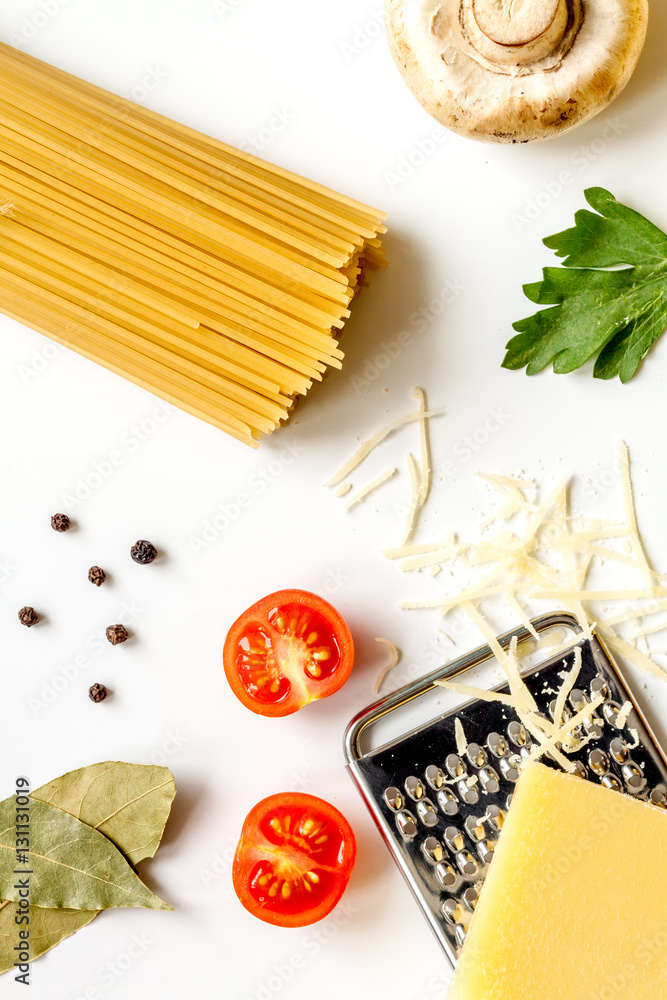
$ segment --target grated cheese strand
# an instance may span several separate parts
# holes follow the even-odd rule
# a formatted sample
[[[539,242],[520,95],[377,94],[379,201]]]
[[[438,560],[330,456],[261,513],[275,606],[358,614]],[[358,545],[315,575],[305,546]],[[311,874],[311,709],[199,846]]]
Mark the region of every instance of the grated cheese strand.
[[[416,461],[411,453],[407,454],[410,477],[411,489],[411,494],[409,514],[401,541],[400,545],[405,545],[411,540],[416,524],[417,513],[419,508],[420,475]]]
[[[563,603],[570,601],[584,601],[588,602],[601,601],[639,600],[652,596],[659,597],[667,596],[667,588],[660,588],[652,587],[648,594],[646,590],[634,589],[625,589],[594,591],[583,591],[579,592],[565,589],[559,590],[535,592],[534,597],[541,600],[559,600]]]
[[[497,702],[501,703],[518,711],[515,698],[512,696],[504,693],[491,691],[462,683],[441,679],[435,681],[435,684],[453,692],[470,698],[477,699],[490,703]]]
[[[376,678],[373,687],[374,694],[379,694],[384,683],[387,678],[400,661],[401,653],[395,645],[390,640],[376,636],[376,642],[386,646],[390,655],[390,661],[388,665],[382,669]]]
[[[531,634],[535,639],[539,640],[539,635],[532,623],[526,611],[519,602],[515,594],[509,592],[504,595],[506,601],[510,607],[515,613],[523,625]]]
[[[421,450],[422,465],[421,470],[421,479],[419,491],[419,508],[423,507],[429,497],[432,483],[432,470],[428,420],[426,416],[428,410],[425,392],[421,388],[415,387],[411,395],[418,401],[422,415],[420,420]]]
[[[639,627],[632,632],[628,637],[629,640],[633,640],[647,637],[648,636],[663,631],[667,628],[667,621],[663,621],[654,624],[641,627]]]
[[[394,548],[382,549],[381,554],[386,558],[391,560],[402,559],[409,556],[427,554],[449,548],[454,546],[456,542],[456,536],[451,532],[444,540],[434,543],[410,544]]]
[[[342,497],[346,495],[352,488],[352,483],[348,481],[343,483],[336,489],[335,494],[336,497]]]
[[[554,714],[554,723],[557,728],[561,726],[563,719],[563,714],[567,698],[573,689],[582,668],[582,651],[580,645],[575,649],[573,664],[565,678],[557,696]]]
[[[456,548],[450,547],[429,554],[411,557],[403,561],[400,565],[401,572],[407,572],[440,564],[453,558],[456,554]]]
[[[648,656],[642,653],[628,642],[612,634],[605,628],[602,631],[611,649],[627,659],[632,664],[667,683],[667,671],[655,662]]]
[[[344,509],[349,510],[359,503],[363,502],[369,495],[395,475],[399,471],[395,468],[390,468],[376,477],[374,480],[362,488],[347,501],[344,505]]]
[[[458,756],[463,757],[468,749],[468,741],[466,738],[462,723],[458,716],[455,719],[455,736]]]
[[[632,622],[638,624],[637,619],[646,617],[667,609],[667,600],[657,600],[642,608],[633,608],[629,607],[623,612],[599,622],[600,627],[610,628],[616,625]]]
[[[513,636],[508,652],[504,651],[493,630],[472,602],[466,601],[461,605],[472,621],[485,637],[491,650],[505,672],[510,686],[510,690],[516,701],[518,714],[534,711],[537,712],[537,706],[532,695],[521,677],[516,658],[517,638]]]
[[[407,424],[440,415],[441,411],[428,411],[424,414],[421,410],[411,413],[394,421],[374,434],[371,438],[361,444],[349,460],[348,460],[325,482],[324,486],[334,486],[338,484],[352,471],[384,440],[395,430]]]
[[[651,591],[653,583],[651,570],[641,538],[639,534],[630,468],[630,461],[628,447],[622,440],[619,444],[619,457],[621,468],[621,480],[626,522],[629,532],[635,556],[639,565],[638,567],[642,573],[647,590]]]
[[[634,706],[630,701],[626,701],[621,708],[616,717],[615,722],[617,729],[624,729],[627,723]]]

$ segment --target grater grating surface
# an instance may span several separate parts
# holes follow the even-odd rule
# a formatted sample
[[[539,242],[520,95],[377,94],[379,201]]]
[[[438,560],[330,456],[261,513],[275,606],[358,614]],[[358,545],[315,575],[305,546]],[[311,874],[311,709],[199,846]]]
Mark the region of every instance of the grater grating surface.
[[[512,708],[497,702],[468,701],[374,749],[362,750],[363,737],[371,727],[436,689],[437,679],[452,679],[494,658],[487,645],[374,704],[351,722],[346,734],[345,748],[349,769],[393,856],[450,962],[455,964],[508,811],[521,762],[534,744]],[[562,683],[563,670],[571,668],[576,647],[582,647],[582,667],[576,684],[567,701],[567,714],[573,715],[599,694],[605,695],[605,702],[585,719],[579,735],[594,739],[571,757],[582,777],[667,808],[667,758],[648,725],[625,678],[596,635],[591,641],[582,636],[577,620],[568,614],[552,614],[533,620],[539,634],[559,626],[575,632],[573,644],[521,673],[541,711],[551,717],[551,706]],[[456,751],[455,718],[461,719],[469,748],[461,758]],[[626,725],[620,730],[614,720],[626,700],[634,705]],[[532,637],[523,627],[498,638],[504,648],[514,635],[521,643]],[[508,684],[493,686],[495,691],[508,692]],[[546,754],[542,762],[557,767]]]

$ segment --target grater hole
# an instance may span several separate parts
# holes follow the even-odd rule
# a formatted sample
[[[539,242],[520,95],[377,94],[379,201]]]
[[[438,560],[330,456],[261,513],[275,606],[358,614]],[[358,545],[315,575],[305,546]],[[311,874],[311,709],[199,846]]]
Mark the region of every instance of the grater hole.
[[[471,765],[477,769],[481,768],[488,762],[488,757],[486,752],[478,743],[470,743],[467,748],[466,755]]]
[[[484,791],[489,794],[497,794],[500,787],[498,775],[493,768],[488,766],[481,769],[479,773],[479,779]]]
[[[466,766],[460,757],[456,754],[452,753],[447,756],[445,763],[446,769],[452,778],[458,778],[467,774],[467,770]]]
[[[600,695],[607,698],[609,694],[609,688],[607,682],[602,676],[598,675],[591,681],[590,690],[591,700]]]
[[[417,835],[418,829],[416,821],[413,815],[408,810],[403,810],[397,814],[396,819],[398,829],[402,836],[407,840],[411,840]]]
[[[444,857],[444,849],[441,843],[434,837],[430,836],[422,843],[422,850],[427,859],[432,863],[437,864],[443,861]]]
[[[569,698],[569,702],[573,709],[578,712],[585,708],[588,703],[588,699],[585,693],[581,689],[574,688],[570,694]]]
[[[430,827],[436,826],[438,822],[438,815],[435,807],[429,799],[424,799],[417,804],[417,813],[421,821],[425,826]]]
[[[414,801],[418,801],[424,797],[425,791],[424,786],[420,779],[414,776],[409,776],[405,782],[405,789],[409,797]]]
[[[503,758],[507,753],[509,748],[506,739],[500,734],[494,731],[490,733],[487,741],[487,745],[491,753],[497,758]]]
[[[487,809],[484,820],[494,831],[500,831],[503,827],[506,816],[506,814],[499,806],[492,804]]]
[[[485,830],[483,824],[483,819],[480,819],[474,816],[470,816],[466,818],[464,825],[466,831],[471,840],[476,843],[484,839],[485,835]]]
[[[519,776],[519,771],[521,760],[519,756],[513,755],[512,756],[500,759],[500,767],[501,773],[506,780],[512,783],[517,783]]]
[[[476,875],[478,871],[478,867],[476,862],[472,855],[467,851],[464,850],[457,853],[456,858],[457,864],[462,875],[469,877],[472,877]]]
[[[611,790],[616,791],[622,791],[622,786],[620,782],[616,776],[610,773],[603,775],[601,780],[601,784],[605,787]]]
[[[515,720],[514,720],[508,724],[508,735],[511,742],[518,747],[525,747],[531,745],[532,741],[531,741],[523,724]]]
[[[462,895],[462,900],[469,910],[474,911],[477,905],[479,896],[477,890],[470,886]]]
[[[449,890],[453,889],[459,881],[459,877],[451,865],[446,862],[442,862],[437,865],[436,870],[436,875],[442,887]]]
[[[630,761],[622,766],[622,774],[628,793],[634,795],[638,795],[643,792],[646,785],[646,780],[643,774],[637,765],[634,762]]]
[[[458,814],[459,810],[459,804],[454,794],[449,789],[443,789],[438,792],[437,799],[438,804],[441,810],[446,816],[450,817]]]
[[[588,756],[588,762],[593,772],[599,776],[606,774],[609,769],[609,760],[605,752],[599,749],[593,749]]]
[[[463,834],[454,826],[449,826],[445,831],[444,837],[447,847],[453,852],[461,852],[464,848],[464,841]]]
[[[463,779],[458,782],[457,789],[460,797],[463,802],[469,805],[476,805],[479,800],[479,794],[476,788],[468,783],[469,779]]]
[[[458,915],[459,905],[458,901],[452,898],[448,898],[442,903],[441,911],[446,921],[452,925],[456,924],[456,919]]]
[[[490,841],[481,841],[477,846],[477,851],[481,861],[485,865],[490,864],[493,858],[494,852],[494,847]]]
[[[659,785],[650,793],[650,800],[652,804],[663,808],[667,808],[667,787],[663,785]]]
[[[429,765],[425,771],[425,777],[426,781],[431,788],[436,791],[442,788],[445,783],[445,777],[443,771],[438,767],[434,765]]]
[[[402,809],[404,804],[404,799],[401,791],[397,788],[392,786],[387,789],[384,794],[384,799],[389,808],[396,812]]]
[[[616,737],[610,742],[610,752],[612,757],[617,763],[622,764],[628,760],[629,754],[627,745],[623,739]]]

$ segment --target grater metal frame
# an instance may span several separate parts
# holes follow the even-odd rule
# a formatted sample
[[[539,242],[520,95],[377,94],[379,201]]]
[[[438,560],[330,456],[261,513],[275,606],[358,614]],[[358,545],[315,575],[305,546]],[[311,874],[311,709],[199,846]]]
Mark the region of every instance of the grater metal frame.
[[[456,709],[434,717],[430,722],[415,727],[375,749],[365,752],[361,749],[360,741],[368,727],[438,687],[436,681],[453,679],[496,658],[489,645],[483,645],[370,705],[351,720],[345,733],[344,750],[348,769],[413,896],[421,909],[451,965],[455,967],[461,942],[452,941],[452,928],[447,926],[440,909],[434,907],[432,899],[415,870],[378,794],[364,769],[364,764],[381,753],[400,748],[430,729],[438,722],[455,716],[468,707],[482,704],[473,700],[462,701]],[[667,757],[646,719],[624,674],[600,638],[593,632],[593,657],[597,665],[603,657],[605,668],[626,700],[632,703],[638,727],[642,734],[642,747],[657,765],[657,773],[667,780]],[[539,635],[558,627],[564,627],[574,634],[573,642],[539,663],[522,671],[523,676],[533,676],[556,658],[563,659],[582,643],[583,631],[577,619],[568,612],[553,612],[537,617],[530,622]],[[528,629],[523,626],[511,630],[498,637],[499,646],[507,650],[514,637],[521,643],[535,638]],[[503,690],[507,685],[503,683],[494,686],[493,690]]]

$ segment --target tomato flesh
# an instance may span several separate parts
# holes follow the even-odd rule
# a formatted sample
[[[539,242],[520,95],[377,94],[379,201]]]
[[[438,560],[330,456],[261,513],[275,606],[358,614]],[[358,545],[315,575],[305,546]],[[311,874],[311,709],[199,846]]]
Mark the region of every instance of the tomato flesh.
[[[259,714],[278,716],[291,714],[310,702],[328,696],[338,690],[347,679],[353,665],[354,651],[352,638],[345,622],[336,610],[322,598],[304,591],[291,590],[270,595],[246,611],[232,627],[225,642],[224,659],[225,672],[234,692],[247,707]]]
[[[337,809],[320,798],[304,794],[284,793],[264,799],[250,812],[244,824],[233,867],[233,881],[238,898],[247,910],[268,923],[290,927],[304,926],[322,919],[333,909],[346,888],[356,858],[356,842],[350,825]]]

